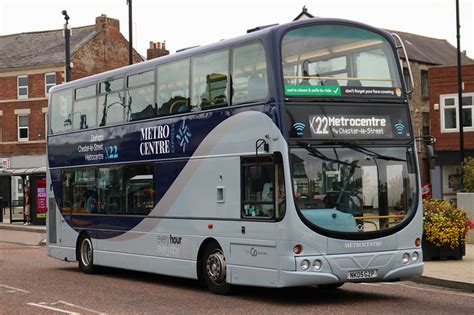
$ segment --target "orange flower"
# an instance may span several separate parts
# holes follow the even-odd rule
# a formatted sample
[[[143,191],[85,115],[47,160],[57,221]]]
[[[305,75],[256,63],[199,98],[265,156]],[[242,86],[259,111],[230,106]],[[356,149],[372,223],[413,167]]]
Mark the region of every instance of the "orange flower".
[[[453,204],[448,201],[428,198],[423,200],[424,217],[423,226],[423,232],[424,238],[437,246],[447,245],[453,248],[457,247],[466,241],[467,232],[472,228],[474,228],[474,222],[468,218],[467,214],[464,210],[455,208]]]

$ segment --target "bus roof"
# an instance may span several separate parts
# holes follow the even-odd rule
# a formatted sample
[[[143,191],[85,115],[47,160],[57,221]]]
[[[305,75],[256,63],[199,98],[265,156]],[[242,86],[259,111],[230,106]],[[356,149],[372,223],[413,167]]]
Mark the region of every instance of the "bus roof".
[[[257,40],[264,40],[272,36],[272,34],[278,34],[279,37],[289,29],[305,25],[326,24],[336,24],[351,25],[367,29],[378,33],[391,40],[390,34],[384,30],[362,23],[350,20],[330,18],[315,18],[289,22],[285,24],[271,26],[256,30],[231,39],[222,40],[218,42],[202,46],[187,49],[168,55],[142,62],[107,71],[65,83],[51,87],[51,93],[72,87],[84,86],[95,82],[104,81],[124,75],[146,71],[160,64],[166,63],[213,51],[227,47],[233,46]]]

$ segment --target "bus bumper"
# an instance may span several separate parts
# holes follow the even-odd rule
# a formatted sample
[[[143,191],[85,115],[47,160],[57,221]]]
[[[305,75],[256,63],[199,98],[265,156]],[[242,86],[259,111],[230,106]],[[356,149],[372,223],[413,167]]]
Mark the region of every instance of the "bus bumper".
[[[413,264],[395,269],[387,273],[384,277],[384,281],[404,280],[409,279],[415,277],[421,276],[423,272],[424,264],[423,262],[419,262],[421,263]]]
[[[300,271],[288,271],[280,270],[279,277],[279,287],[309,286],[311,285],[324,284],[338,283],[339,281],[338,277],[332,274],[328,273],[316,273]]]

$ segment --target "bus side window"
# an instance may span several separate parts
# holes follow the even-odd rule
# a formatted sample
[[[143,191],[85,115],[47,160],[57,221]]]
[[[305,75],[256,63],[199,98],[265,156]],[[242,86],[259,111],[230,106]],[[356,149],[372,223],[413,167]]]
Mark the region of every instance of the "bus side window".
[[[263,47],[260,43],[253,43],[248,45],[237,47],[233,49],[232,68],[232,104],[236,104],[264,100],[268,94],[267,73],[265,51]]]
[[[258,157],[258,162],[255,157],[242,159],[242,209],[241,218],[262,218],[271,219],[284,217],[285,209],[285,190],[282,164],[280,162],[274,163],[273,157],[268,156],[264,157]]]
[[[176,114],[190,111],[191,109],[189,102],[189,71],[190,63],[189,59],[186,59],[175,62],[158,66],[157,72],[158,106],[158,115],[161,116],[172,114]]]
[[[127,85],[128,89],[126,91],[126,121],[135,121],[154,117],[156,112],[156,105],[154,98],[155,93],[154,74],[154,70],[144,72],[128,76]]]
[[[227,87],[228,83],[229,71],[228,67],[229,53],[228,49],[204,55],[195,57],[194,56],[192,63],[192,107],[196,106],[203,110],[217,107],[226,106],[228,103]]]
[[[100,116],[100,121],[99,126],[111,125],[117,123],[124,122],[124,116],[126,104],[124,103],[126,102],[124,92],[124,78],[119,78],[112,80],[106,81],[99,84],[99,93],[98,104]]]
[[[70,130],[72,127],[72,89],[57,92],[52,95],[52,100],[51,105],[52,107],[50,111],[50,124],[51,128],[50,132],[54,134],[64,131]]]

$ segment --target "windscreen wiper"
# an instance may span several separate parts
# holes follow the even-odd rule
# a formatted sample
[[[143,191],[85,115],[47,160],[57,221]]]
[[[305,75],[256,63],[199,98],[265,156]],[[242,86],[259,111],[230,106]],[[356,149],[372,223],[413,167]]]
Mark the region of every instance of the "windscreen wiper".
[[[304,142],[299,141],[301,142],[297,142],[298,145],[303,148],[307,150],[311,156],[318,158],[322,160],[331,162],[351,167],[351,168],[356,167],[360,167],[352,163],[347,162],[337,159],[333,159],[327,156],[317,149],[312,146],[311,144]]]
[[[361,146],[354,143],[346,142],[336,142],[335,144],[341,145],[342,146],[367,155],[373,158],[375,158],[388,161],[396,161],[405,162],[408,160],[395,157],[383,155],[371,150]]]

